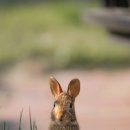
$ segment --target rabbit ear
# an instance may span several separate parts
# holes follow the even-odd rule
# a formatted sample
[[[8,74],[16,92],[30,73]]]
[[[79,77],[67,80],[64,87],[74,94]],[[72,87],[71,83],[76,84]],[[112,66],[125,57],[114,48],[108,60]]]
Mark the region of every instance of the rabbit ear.
[[[67,92],[70,96],[74,98],[79,94],[80,90],[80,83],[79,79],[74,79],[70,81]]]
[[[61,93],[63,92],[61,87],[59,83],[54,77],[50,77],[49,82],[51,90],[52,93],[55,98],[57,98],[60,94]]]

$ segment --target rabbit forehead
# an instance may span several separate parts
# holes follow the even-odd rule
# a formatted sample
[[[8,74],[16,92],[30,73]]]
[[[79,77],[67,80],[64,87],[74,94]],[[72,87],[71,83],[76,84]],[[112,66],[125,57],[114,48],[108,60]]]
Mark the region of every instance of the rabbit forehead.
[[[58,97],[56,101],[61,104],[67,104],[72,102],[72,97],[67,94],[68,93],[62,92],[64,93],[61,93]]]

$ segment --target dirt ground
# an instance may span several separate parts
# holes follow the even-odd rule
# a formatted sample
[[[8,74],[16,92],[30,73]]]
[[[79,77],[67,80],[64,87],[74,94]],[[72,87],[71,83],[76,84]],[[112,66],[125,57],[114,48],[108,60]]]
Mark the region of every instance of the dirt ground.
[[[31,109],[33,121],[34,120],[37,122],[38,130],[47,130],[49,124],[50,118],[50,113],[53,106],[53,97],[51,94],[48,82],[49,75],[54,75],[64,89],[65,91],[71,79],[75,78],[79,78],[81,83],[81,91],[78,97],[77,97],[75,105],[76,109],[77,118],[79,122],[81,130],[130,130],[130,69],[114,70],[103,70],[99,69],[93,70],[64,70],[49,72],[47,72],[35,69],[39,66],[33,67],[29,65],[22,65],[16,67],[4,76],[2,77],[1,86],[6,86],[7,90],[6,89],[5,94],[1,95],[0,104],[0,120],[1,122],[5,120],[7,121],[10,127],[14,130],[18,127],[18,123],[21,110],[23,109],[23,115],[22,126],[23,130],[27,130],[29,126],[29,119],[28,112],[29,106]]]

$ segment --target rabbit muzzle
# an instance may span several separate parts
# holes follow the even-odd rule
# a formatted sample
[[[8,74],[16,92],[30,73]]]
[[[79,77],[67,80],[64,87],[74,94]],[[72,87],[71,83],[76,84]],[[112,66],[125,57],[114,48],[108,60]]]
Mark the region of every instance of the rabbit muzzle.
[[[60,106],[56,106],[54,110],[55,119],[59,121],[62,121],[62,116],[63,118],[64,111]]]

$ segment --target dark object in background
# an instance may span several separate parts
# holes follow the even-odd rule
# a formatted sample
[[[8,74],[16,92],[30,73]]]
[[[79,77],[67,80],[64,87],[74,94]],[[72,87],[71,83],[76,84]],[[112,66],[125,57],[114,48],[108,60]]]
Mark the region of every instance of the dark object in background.
[[[108,8],[107,14],[103,16],[106,17],[107,15],[108,14],[109,14],[109,18],[108,20],[108,16],[106,19],[109,21],[110,18],[111,19],[110,21],[111,25],[107,23],[106,25],[105,25],[108,30],[113,33],[114,31],[114,33],[123,34],[125,37],[124,33],[125,34],[128,36],[130,34],[130,30],[128,29],[130,25],[130,20],[128,20],[128,17],[130,17],[129,13],[130,11],[129,9],[130,5],[130,0],[102,0],[103,8],[104,6],[107,10]],[[115,8],[115,12],[113,9],[112,13],[113,12],[112,14],[110,10],[109,12],[109,8],[111,10],[113,8]]]
[[[110,32],[122,35],[123,36],[125,36],[130,37],[130,0],[102,0],[100,1],[103,8],[98,9],[89,11],[84,14],[87,14],[87,18],[93,22],[98,23],[102,26],[103,26]],[[84,17],[86,17],[85,15]]]
[[[106,7],[126,7],[126,8],[130,7],[130,0],[102,0],[103,5]]]

